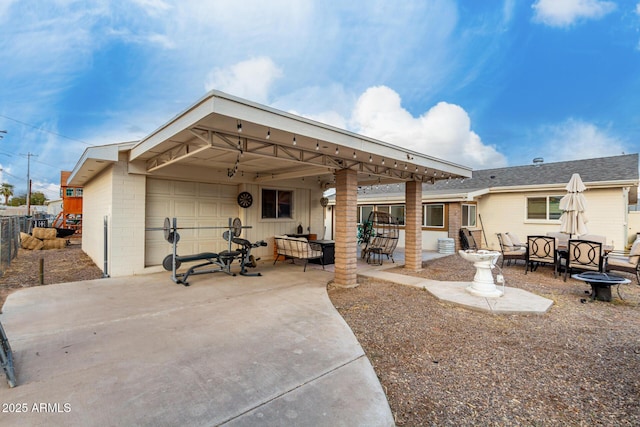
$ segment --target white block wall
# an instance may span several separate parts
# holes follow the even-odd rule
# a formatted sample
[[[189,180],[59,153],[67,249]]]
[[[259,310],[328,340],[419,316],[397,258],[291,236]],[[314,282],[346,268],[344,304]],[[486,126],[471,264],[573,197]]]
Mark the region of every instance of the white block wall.
[[[121,154],[119,162],[108,168],[84,186],[83,199],[83,249],[100,268],[104,266],[104,216],[108,217],[108,245],[107,254],[108,264],[107,273],[113,277],[144,273],[145,200],[145,176],[129,174],[127,170],[127,161],[126,154]]]

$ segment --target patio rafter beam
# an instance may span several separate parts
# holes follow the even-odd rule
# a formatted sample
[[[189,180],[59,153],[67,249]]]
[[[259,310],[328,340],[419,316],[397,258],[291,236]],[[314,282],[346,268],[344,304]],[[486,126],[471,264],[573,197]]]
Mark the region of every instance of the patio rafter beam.
[[[307,168],[302,170],[280,173],[276,174],[269,174],[262,176],[257,177],[254,181],[258,183],[267,181],[280,180],[291,179],[302,178],[315,175],[320,175],[327,172],[325,170],[311,171]]]
[[[209,145],[194,144],[188,143],[180,143],[179,145],[173,148],[155,156],[146,162],[146,166],[147,172],[151,172],[194,155],[209,148]]]

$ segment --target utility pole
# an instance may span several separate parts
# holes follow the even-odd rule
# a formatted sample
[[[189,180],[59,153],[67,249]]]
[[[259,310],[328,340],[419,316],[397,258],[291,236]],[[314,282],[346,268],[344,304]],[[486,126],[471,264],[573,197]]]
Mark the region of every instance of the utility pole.
[[[33,157],[37,157],[37,155],[35,155],[30,152],[23,156],[26,156],[28,160],[27,179],[27,201],[26,199],[27,205],[27,216],[30,216],[31,212],[30,208],[31,206],[30,200],[31,196],[31,189],[30,168],[30,158]]]

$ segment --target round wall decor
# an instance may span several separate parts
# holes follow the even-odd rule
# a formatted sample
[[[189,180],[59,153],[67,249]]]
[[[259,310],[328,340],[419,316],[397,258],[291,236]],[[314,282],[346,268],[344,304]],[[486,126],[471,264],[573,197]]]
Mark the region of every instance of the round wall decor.
[[[244,208],[248,208],[252,205],[253,201],[253,199],[252,195],[248,192],[241,192],[237,197],[237,202],[240,207]]]

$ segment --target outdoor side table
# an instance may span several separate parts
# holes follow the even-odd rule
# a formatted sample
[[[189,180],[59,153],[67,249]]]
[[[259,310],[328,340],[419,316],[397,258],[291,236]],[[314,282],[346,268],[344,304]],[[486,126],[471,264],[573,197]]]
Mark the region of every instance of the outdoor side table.
[[[583,281],[589,284],[592,288],[591,297],[592,300],[596,300],[609,302],[612,300],[611,291],[611,286],[630,283],[630,280],[613,274],[594,272],[585,272],[583,273],[571,275],[572,278]]]

